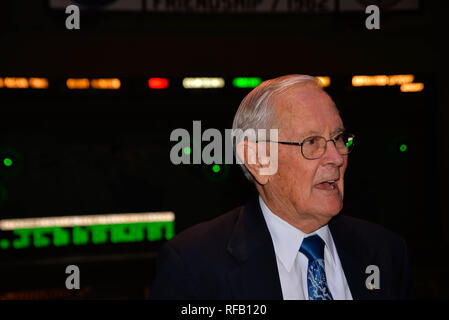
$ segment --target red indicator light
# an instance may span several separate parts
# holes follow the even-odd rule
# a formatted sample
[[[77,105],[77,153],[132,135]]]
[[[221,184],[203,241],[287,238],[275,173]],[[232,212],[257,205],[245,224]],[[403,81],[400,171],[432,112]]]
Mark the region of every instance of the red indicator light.
[[[169,84],[168,79],[164,78],[151,78],[148,80],[148,84],[149,88],[154,89],[163,89],[167,88]]]

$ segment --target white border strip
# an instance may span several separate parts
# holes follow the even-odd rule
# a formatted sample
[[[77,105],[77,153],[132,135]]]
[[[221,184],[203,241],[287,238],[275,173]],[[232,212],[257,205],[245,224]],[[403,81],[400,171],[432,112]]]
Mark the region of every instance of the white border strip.
[[[176,220],[174,212],[168,211],[166,212],[155,212],[133,213],[109,214],[93,215],[71,216],[50,217],[34,218],[12,219],[8,219],[0,220],[0,230],[9,230],[31,228],[58,227],[66,227],[81,226],[105,224],[135,223],[152,222],[168,222]]]

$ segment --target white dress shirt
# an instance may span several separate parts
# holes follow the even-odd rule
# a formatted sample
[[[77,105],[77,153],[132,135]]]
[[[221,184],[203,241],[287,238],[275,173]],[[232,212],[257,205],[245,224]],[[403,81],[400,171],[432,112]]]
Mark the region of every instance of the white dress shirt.
[[[284,300],[308,300],[307,274],[308,264],[308,259],[303,253],[299,252],[303,239],[309,235],[294,227],[273,213],[259,195],[259,202],[273,242],[281,285]],[[334,300],[352,300],[352,296],[333,240],[327,224],[319,229],[310,234],[318,234],[325,242],[324,256],[326,277],[328,286]]]

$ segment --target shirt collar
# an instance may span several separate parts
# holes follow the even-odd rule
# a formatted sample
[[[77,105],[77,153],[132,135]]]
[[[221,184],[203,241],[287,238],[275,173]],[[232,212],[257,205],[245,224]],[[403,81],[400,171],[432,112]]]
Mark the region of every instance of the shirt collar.
[[[279,217],[271,211],[259,195],[259,203],[273,242],[275,253],[288,272],[290,272],[302,243],[303,239],[308,236],[315,234],[318,234],[324,241],[326,246],[330,252],[332,263],[335,264],[334,253],[334,244],[328,226],[326,225],[311,233],[312,234],[307,234],[298,229]]]

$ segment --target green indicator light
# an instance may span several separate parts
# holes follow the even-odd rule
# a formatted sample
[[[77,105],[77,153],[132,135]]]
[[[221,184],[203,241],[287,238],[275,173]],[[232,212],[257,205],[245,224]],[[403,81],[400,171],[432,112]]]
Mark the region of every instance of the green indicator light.
[[[215,173],[217,173],[221,171],[221,167],[219,165],[215,164],[214,166],[213,164],[212,171]]]
[[[7,239],[3,239],[1,240],[0,241],[0,248],[3,249],[8,249],[10,246],[10,244],[8,240]]]
[[[108,229],[110,229],[110,226],[106,225],[93,225],[88,228],[89,230],[90,228],[92,243],[95,244],[106,244],[108,240]]]
[[[186,155],[190,155],[192,151],[190,147],[186,147],[184,148],[184,152]]]
[[[57,247],[64,246],[66,246],[70,244],[70,237],[68,231],[60,227],[55,227],[53,231],[53,245]]]
[[[8,167],[12,166],[13,162],[11,158],[4,158],[3,160],[3,164],[7,167]]]
[[[238,77],[233,79],[233,85],[234,87],[243,88],[254,88],[258,86],[262,81],[262,79],[258,77]]]
[[[30,240],[32,232],[32,229],[16,229],[15,231],[14,229],[14,234],[20,238],[13,241],[13,246],[16,250],[17,249],[27,248],[31,246],[31,240]]]
[[[407,146],[404,144],[403,143],[400,147],[400,151],[403,152],[405,152],[407,150]]]
[[[174,236],[174,221],[161,221],[157,222],[152,222],[121,224],[99,225],[75,226],[72,229],[72,237],[70,237],[70,231],[65,228],[59,227],[32,228],[22,229],[15,229],[14,234],[17,238],[10,243],[7,239],[0,240],[0,249],[6,249],[10,248],[12,242],[12,248],[17,249],[69,246],[71,244],[78,246],[83,245],[95,245],[111,243],[119,243],[136,242],[169,240]]]

